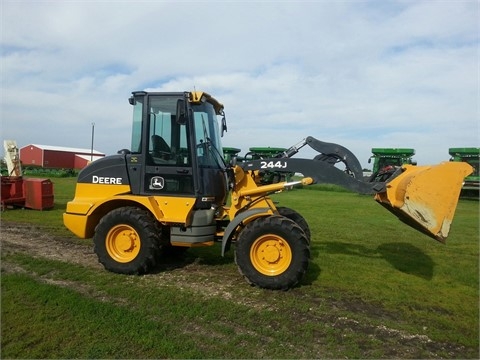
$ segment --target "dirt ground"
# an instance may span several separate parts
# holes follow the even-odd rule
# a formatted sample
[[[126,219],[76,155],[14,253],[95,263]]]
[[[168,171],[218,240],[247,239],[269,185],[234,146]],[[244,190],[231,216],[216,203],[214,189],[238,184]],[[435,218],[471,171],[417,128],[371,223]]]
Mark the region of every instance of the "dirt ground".
[[[3,254],[14,252],[28,253],[34,256],[39,257],[83,265],[89,267],[93,267],[104,268],[98,263],[96,255],[92,251],[91,247],[74,243],[69,239],[65,239],[50,236],[34,225],[2,222],[0,235]]]
[[[27,253],[31,256],[78,264],[84,266],[98,269],[103,271],[103,267],[99,264],[91,246],[74,241],[70,238],[53,237],[34,225],[2,222],[0,235],[1,239],[1,251],[3,255],[14,253]],[[416,358],[416,354],[429,354],[428,358],[445,358],[445,354],[448,354],[447,358],[470,358],[472,350],[456,344],[439,343],[422,334],[409,334],[404,331],[390,328],[382,325],[378,325],[378,322],[366,323],[349,318],[326,314],[319,316],[318,321],[329,323],[333,327],[347,331],[362,332],[385,342],[386,346],[385,353],[390,358]],[[240,301],[244,304],[257,308],[271,307],[271,304],[262,303],[257,300],[248,300],[244,296],[238,297],[235,293],[235,283],[224,281],[207,284],[200,282],[195,283],[188,274],[202,272],[205,266],[194,261],[173,271],[163,271],[150,277],[148,281],[176,284],[182,284],[181,287],[193,288],[198,287],[209,296],[216,296],[233,301]],[[345,309],[355,313],[360,312],[376,319],[392,314],[382,314],[380,309],[375,306],[357,301],[341,301],[330,299],[308,299],[314,307],[316,301],[329,302],[332,309]],[[8,262],[2,262],[2,272],[20,272],[24,270]],[[309,297],[307,293],[299,291],[299,297]],[[187,275],[190,281],[184,281]],[[237,273],[230,276],[239,277]],[[243,279],[239,279],[232,282],[243,281]],[[392,343],[398,344],[392,348]]]

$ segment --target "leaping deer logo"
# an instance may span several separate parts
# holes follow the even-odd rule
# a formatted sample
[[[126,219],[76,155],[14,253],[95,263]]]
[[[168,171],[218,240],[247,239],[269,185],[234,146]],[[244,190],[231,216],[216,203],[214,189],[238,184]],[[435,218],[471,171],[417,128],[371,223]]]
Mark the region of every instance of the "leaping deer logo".
[[[160,190],[164,188],[164,184],[165,184],[164,178],[159,176],[154,176],[156,177],[152,177],[150,181],[150,186],[148,187],[152,190]]]

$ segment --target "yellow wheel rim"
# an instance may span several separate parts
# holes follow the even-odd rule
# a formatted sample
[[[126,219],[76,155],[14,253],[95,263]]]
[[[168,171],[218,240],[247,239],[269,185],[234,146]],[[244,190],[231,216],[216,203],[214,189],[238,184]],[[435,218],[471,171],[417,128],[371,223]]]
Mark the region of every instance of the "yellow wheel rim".
[[[140,251],[140,243],[141,245],[140,237],[133,227],[123,224],[113,227],[108,233],[106,239],[106,248],[109,255],[117,262],[126,263],[135,259]]]
[[[251,248],[250,253],[250,258],[255,269],[261,273],[268,276],[275,276],[280,274],[287,270],[291,263],[292,259],[292,252],[290,247],[286,241],[282,237],[272,234],[267,234],[256,239]]]

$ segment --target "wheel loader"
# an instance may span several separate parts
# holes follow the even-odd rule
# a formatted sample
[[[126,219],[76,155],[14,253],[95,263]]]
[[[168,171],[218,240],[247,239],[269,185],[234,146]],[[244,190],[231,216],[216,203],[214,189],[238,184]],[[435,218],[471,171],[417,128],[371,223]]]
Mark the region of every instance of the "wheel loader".
[[[370,183],[364,181],[360,162],[349,150],[340,145],[320,141],[311,136],[273,157],[225,163],[220,139],[227,128],[223,105],[207,93],[199,91],[187,92],[153,92],[135,91],[129,99],[133,112],[131,147],[91,163],[79,173],[74,199],[68,203],[63,217],[65,226],[80,238],[93,238],[94,250],[101,264],[109,271],[124,274],[143,274],[153,269],[173,250],[212,245],[217,241],[221,243],[221,256],[233,246],[236,264],[248,283],[266,289],[286,290],[297,285],[308,268],[310,252],[310,229],[304,217],[293,209],[277,206],[268,195],[296,186],[323,183],[336,184],[359,193],[372,194],[375,200],[407,223],[439,241],[445,242],[453,217],[463,180],[472,170],[468,164],[447,162],[434,166],[403,166],[385,182]],[[269,171],[303,174],[302,179],[263,185],[259,173]],[[313,160],[293,157],[303,147],[308,145],[319,153]]]

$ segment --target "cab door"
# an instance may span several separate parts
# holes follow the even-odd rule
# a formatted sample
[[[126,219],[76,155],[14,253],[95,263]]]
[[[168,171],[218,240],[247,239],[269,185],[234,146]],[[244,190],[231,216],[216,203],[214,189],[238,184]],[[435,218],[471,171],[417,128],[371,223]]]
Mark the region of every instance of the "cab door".
[[[150,95],[144,116],[145,121],[144,128],[145,134],[144,141],[145,163],[142,190],[143,194],[163,196],[168,195],[181,195],[192,196],[194,192],[194,175],[191,157],[191,151],[188,139],[188,123],[180,124],[176,121],[176,105],[179,95],[169,94],[165,95]]]

